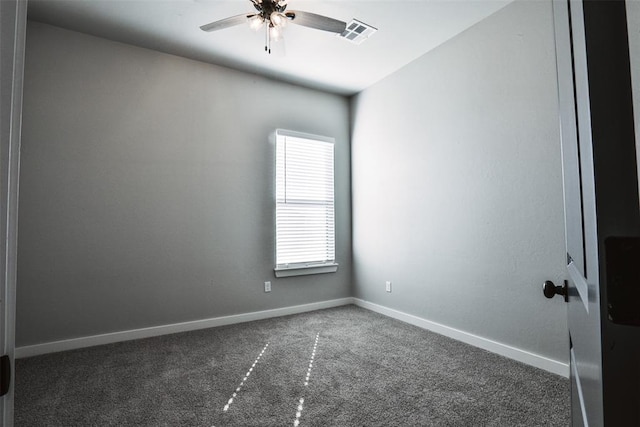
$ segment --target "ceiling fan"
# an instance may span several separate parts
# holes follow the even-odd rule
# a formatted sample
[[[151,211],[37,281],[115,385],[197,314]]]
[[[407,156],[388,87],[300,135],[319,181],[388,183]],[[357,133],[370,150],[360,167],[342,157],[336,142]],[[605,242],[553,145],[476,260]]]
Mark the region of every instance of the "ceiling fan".
[[[287,5],[287,0],[249,0],[258,12],[256,13],[244,14],[230,17],[207,24],[200,27],[203,31],[210,32],[242,24],[248,22],[250,27],[256,31],[265,26],[265,51],[271,54],[271,41],[278,41],[281,37],[283,28],[288,22],[307,27],[339,34],[344,32],[347,24],[342,21],[313,13],[300,11],[286,11]]]

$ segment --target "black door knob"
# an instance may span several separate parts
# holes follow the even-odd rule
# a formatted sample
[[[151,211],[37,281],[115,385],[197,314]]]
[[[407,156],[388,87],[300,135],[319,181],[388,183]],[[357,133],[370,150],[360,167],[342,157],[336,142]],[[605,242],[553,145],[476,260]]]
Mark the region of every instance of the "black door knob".
[[[557,286],[551,281],[546,280],[543,284],[543,292],[544,296],[548,298],[552,298],[556,295],[560,295],[564,296],[564,300],[568,302],[567,281],[565,280],[563,286]]]

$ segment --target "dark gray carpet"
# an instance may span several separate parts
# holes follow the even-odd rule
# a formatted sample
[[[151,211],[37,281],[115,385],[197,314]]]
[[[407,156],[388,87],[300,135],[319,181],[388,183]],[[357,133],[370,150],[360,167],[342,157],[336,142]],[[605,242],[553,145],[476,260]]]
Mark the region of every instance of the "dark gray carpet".
[[[568,380],[354,306],[348,306],[297,315],[59,353],[17,360],[15,426],[295,426],[532,426],[569,426],[569,387]]]

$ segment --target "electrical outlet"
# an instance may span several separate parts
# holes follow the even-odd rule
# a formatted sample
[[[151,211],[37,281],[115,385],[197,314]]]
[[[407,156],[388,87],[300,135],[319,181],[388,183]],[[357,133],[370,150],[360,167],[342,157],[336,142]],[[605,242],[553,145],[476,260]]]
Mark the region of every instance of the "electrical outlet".
[[[271,292],[271,282],[269,281],[265,281],[264,284],[264,292]]]
[[[391,291],[391,281],[386,281],[385,286],[386,284],[386,292],[390,293]]]

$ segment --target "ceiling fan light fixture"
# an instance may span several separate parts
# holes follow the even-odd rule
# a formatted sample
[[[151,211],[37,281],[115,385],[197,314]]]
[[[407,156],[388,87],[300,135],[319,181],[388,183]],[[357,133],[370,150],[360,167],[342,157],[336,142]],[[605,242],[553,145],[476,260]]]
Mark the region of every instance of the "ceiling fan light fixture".
[[[271,41],[277,42],[281,40],[282,38],[282,32],[280,27],[276,26],[269,26],[269,36]]]
[[[280,12],[273,12],[270,16],[270,20],[271,24],[275,27],[282,28],[287,24],[288,19],[285,14],[284,14]]]
[[[249,21],[249,26],[252,30],[257,31],[262,27],[264,23],[264,19],[260,14],[256,14],[249,18],[248,23]]]

